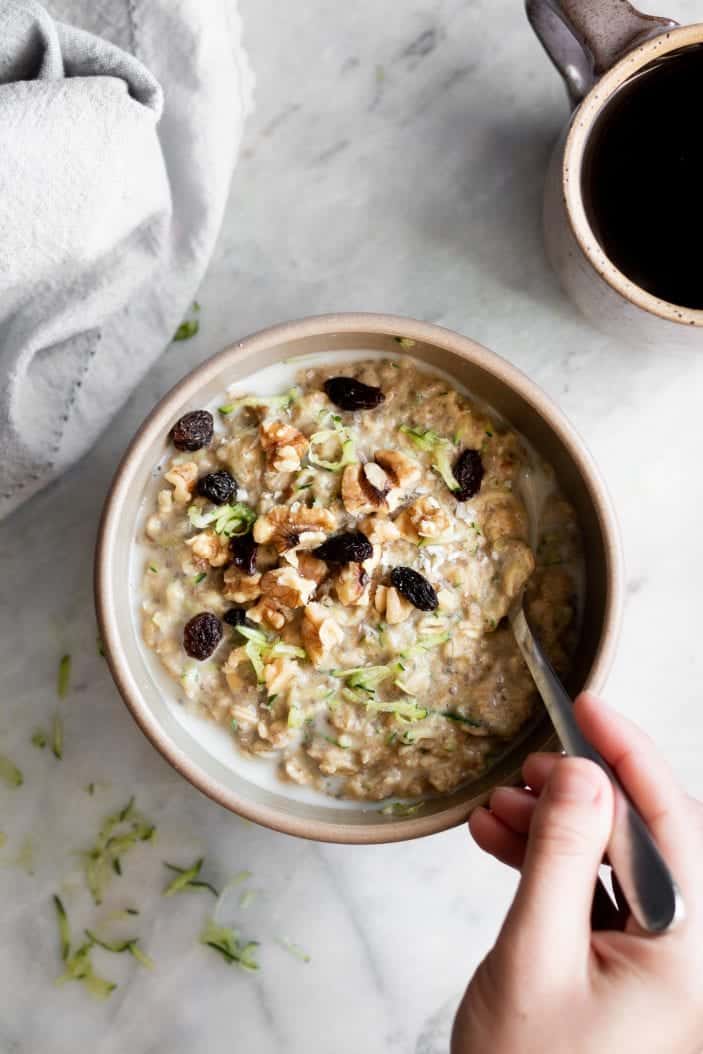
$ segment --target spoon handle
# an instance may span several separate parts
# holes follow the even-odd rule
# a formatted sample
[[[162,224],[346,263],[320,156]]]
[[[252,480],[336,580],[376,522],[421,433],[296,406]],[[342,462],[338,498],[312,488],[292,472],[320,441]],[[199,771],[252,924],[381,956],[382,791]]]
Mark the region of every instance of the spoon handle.
[[[522,607],[518,607],[510,613],[511,624],[519,648],[538,689],[565,752],[570,755],[589,759],[601,767],[613,784],[615,804],[613,825],[608,850],[609,859],[635,920],[648,933],[663,933],[683,917],[684,909],[680,894],[669,870],[642,819],[610,766],[585,738],[574,718],[571,700],[529,626]]]

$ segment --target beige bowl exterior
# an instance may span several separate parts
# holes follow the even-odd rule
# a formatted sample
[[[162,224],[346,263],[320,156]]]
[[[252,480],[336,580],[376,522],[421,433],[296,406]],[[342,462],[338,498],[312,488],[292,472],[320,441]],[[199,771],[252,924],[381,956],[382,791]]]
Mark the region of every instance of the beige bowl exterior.
[[[254,785],[209,754],[174,718],[150,674],[138,642],[129,589],[129,561],[139,507],[152,470],[167,450],[169,429],[182,413],[208,404],[229,385],[262,368],[291,357],[335,350],[382,350],[393,356],[404,353],[443,369],[499,411],[554,466],[563,490],[577,511],[584,538],[588,583],[584,626],[570,689],[601,690],[611,663],[620,625],[623,588],[623,570],[618,530],[610,499],[589,453],[564,417],[540,389],[510,364],[473,341],[440,327],[396,316],[365,314],[339,314],[308,318],[267,329],[229,347],[194,370],[161,400],[135,435],[116,472],[103,511],[96,552],[95,591],[98,622],[110,671],[124,700],[145,735],[182,776],[221,805],[246,818],[281,832],[317,840],[344,843],[383,843],[430,835],[463,822],[475,806],[484,802],[494,785],[517,782],[522,761],[530,751],[554,747],[553,733],[546,716],[539,719],[485,776],[452,794],[429,801],[420,814],[407,818],[384,816],[376,804],[342,809],[332,799],[312,805]],[[399,336],[415,341],[413,348],[399,348]]]

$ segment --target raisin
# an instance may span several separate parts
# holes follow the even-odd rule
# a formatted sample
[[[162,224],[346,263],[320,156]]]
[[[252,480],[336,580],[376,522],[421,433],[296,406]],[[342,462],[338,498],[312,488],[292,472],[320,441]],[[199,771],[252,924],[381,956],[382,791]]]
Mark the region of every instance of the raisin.
[[[385,396],[380,388],[366,384],[353,378],[340,376],[330,378],[324,382],[324,390],[330,400],[342,409],[350,411],[372,409],[384,402]]]
[[[253,627],[255,625],[247,618],[246,609],[242,607],[231,607],[223,616],[223,621],[227,624],[234,627],[243,626]]]
[[[190,657],[201,661],[209,658],[222,640],[223,634],[223,628],[220,619],[210,612],[201,612],[189,620],[184,627],[183,640],[183,645],[186,652]]]
[[[404,597],[418,609],[424,611],[434,611],[439,605],[437,594],[431,584],[421,574],[406,566],[400,566],[393,569],[390,578],[392,586]]]
[[[197,410],[186,414],[178,420],[171,430],[171,439],[178,450],[195,451],[208,445],[212,440],[214,428],[213,416],[208,411]]]
[[[467,448],[460,453],[453,466],[453,474],[459,485],[459,489],[453,493],[458,501],[466,501],[473,497],[480,489],[484,474],[484,469],[480,452],[475,449]]]
[[[353,562],[361,563],[373,556],[373,548],[367,537],[360,531],[340,533],[329,538],[312,552],[314,556],[328,563],[334,563],[343,564]]]
[[[198,481],[197,488],[198,493],[215,504],[222,505],[227,503],[236,496],[238,489],[237,481],[233,478],[229,472],[223,469],[209,474],[203,477]]]
[[[258,545],[254,540],[253,533],[250,531],[245,534],[233,536],[230,540],[230,552],[233,564],[247,575],[252,577],[256,572],[256,557],[258,549]]]

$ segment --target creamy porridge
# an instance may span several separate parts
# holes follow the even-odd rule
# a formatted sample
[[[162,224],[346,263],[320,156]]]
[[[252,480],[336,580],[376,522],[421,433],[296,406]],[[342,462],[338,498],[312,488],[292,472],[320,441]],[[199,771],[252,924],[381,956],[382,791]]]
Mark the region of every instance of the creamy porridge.
[[[412,359],[377,359],[299,371],[296,387],[281,394],[227,396],[215,411],[193,410],[173,426],[173,450],[143,528],[145,556],[140,608],[144,641],[180,685],[186,704],[227,728],[239,750],[248,755],[275,758],[280,778],[339,797],[369,800],[447,792],[480,774],[536,710],[536,694],[504,616],[524,587],[526,611],[559,672],[567,673],[577,634],[581,564],[579,534],[571,508],[560,495],[552,473],[508,426],[454,389],[448,380],[422,371]]]

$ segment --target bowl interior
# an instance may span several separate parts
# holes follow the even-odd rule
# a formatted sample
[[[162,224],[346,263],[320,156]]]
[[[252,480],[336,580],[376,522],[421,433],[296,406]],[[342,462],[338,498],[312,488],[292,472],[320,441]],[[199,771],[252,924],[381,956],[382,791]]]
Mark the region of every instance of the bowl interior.
[[[554,745],[551,726],[544,716],[538,717],[484,776],[450,795],[428,801],[419,814],[407,819],[382,814],[379,804],[340,805],[331,799],[301,800],[256,784],[216,755],[177,718],[150,666],[138,639],[130,590],[130,558],[140,506],[153,469],[167,451],[169,428],[184,411],[202,406],[221,395],[226,387],[260,369],[293,356],[322,356],[331,351],[383,351],[393,356],[405,354],[446,371],[479,398],[490,404],[553,465],[565,496],[574,504],[583,535],[587,579],[584,624],[569,686],[571,691],[601,687],[613,648],[619,609],[619,557],[616,532],[607,497],[587,453],[562,417],[535,386],[503,360],[474,343],[437,327],[384,316],[332,316],[269,330],[215,356],[171,391],[140,428],[119,468],[103,515],[96,564],[96,593],[99,622],[111,671],[122,695],[142,729],[165,756],[185,777],[220,803],[253,820],[286,832],[324,840],[351,842],[383,842],[432,833],[462,821],[496,783],[515,781],[526,753]],[[398,336],[416,341],[412,347],[399,347]]]

